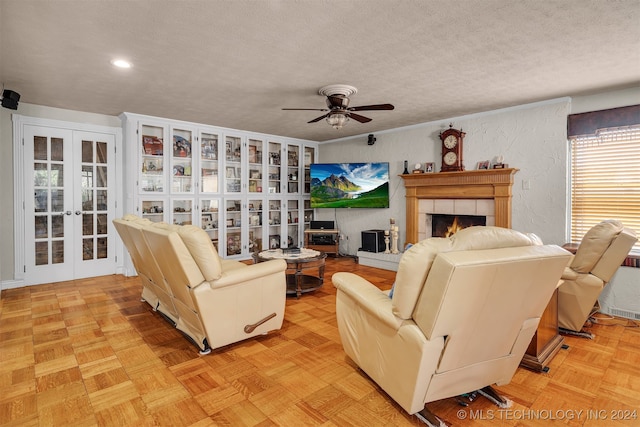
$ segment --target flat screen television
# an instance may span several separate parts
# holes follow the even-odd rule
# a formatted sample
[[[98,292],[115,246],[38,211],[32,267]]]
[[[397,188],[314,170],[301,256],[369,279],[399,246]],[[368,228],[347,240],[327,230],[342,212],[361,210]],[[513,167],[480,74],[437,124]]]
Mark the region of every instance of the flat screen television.
[[[370,162],[368,163],[316,163],[310,165],[311,191],[311,208],[389,208],[389,162]]]

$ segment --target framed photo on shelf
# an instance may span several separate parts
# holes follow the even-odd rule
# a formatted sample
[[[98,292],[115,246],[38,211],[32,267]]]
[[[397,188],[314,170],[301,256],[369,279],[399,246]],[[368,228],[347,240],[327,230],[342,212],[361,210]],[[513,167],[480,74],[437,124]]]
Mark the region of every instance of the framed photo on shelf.
[[[226,167],[226,177],[229,178],[236,178],[236,171],[234,167]]]
[[[424,169],[425,173],[431,173],[435,172],[435,163],[433,162],[428,162],[424,164]]]
[[[248,162],[251,163],[257,163],[257,157],[256,152],[257,154],[257,150],[256,146],[252,145],[249,145],[248,150]]]
[[[280,235],[270,235],[269,238],[269,248],[272,249],[279,249],[280,247]]]
[[[489,160],[485,160],[483,161],[479,161],[477,164],[477,169],[480,170],[485,170],[489,169]]]
[[[226,220],[226,226],[229,227],[234,227],[234,219],[230,218]]]

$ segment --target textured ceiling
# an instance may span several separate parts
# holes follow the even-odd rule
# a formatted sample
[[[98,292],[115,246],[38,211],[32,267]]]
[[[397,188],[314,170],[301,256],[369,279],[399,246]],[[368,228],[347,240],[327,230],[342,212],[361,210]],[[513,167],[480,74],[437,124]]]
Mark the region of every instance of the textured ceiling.
[[[234,0],[183,1],[169,0],[67,0],[61,1],[0,0],[0,82],[23,95],[20,102],[112,115],[125,111],[318,141],[329,140],[565,96],[578,95],[640,85],[640,0],[448,0]],[[311,111],[281,111],[283,107],[324,108],[324,98],[316,94],[320,87],[336,83],[354,85],[359,92],[351,97],[351,106],[384,103],[395,104],[395,111],[362,112],[373,120],[365,125],[352,121],[339,131],[322,121],[312,124],[305,123],[323,113]],[[108,61],[122,56],[135,64],[131,70],[116,70]]]

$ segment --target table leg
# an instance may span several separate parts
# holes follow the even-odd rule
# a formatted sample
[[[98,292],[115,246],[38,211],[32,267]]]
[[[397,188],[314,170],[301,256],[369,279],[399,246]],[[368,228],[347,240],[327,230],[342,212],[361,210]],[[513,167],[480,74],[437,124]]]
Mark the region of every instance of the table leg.
[[[302,269],[302,265],[297,263],[296,268],[295,274],[296,292],[296,298],[300,298],[302,291],[302,282],[303,278]]]

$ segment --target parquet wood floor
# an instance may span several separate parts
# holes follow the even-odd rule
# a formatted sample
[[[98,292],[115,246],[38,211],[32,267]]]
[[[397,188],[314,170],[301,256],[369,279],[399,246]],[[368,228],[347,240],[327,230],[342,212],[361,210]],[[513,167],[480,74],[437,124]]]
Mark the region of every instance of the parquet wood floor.
[[[396,273],[355,264],[352,258],[327,259],[325,287],[298,299],[288,298],[283,329],[265,336],[221,348],[206,356],[199,356],[196,348],[140,299],[140,281],[116,275],[1,291],[0,305],[0,425],[7,426],[133,426],[153,425],[174,426],[423,426],[416,417],[409,416],[346,357],[341,346],[335,320],[335,290],[329,278],[335,271],[355,271],[383,289],[389,289]],[[450,398],[427,405],[452,426],[525,426],[556,425],[583,426],[640,425],[640,420],[615,421],[612,417],[629,415],[640,406],[640,330],[621,326],[628,322],[618,319],[607,322],[616,326],[594,325],[595,340],[567,337],[568,349],[560,352],[551,363],[549,372],[541,374],[519,369],[509,385],[496,388],[515,402],[511,412],[503,412],[481,397],[465,409]]]

